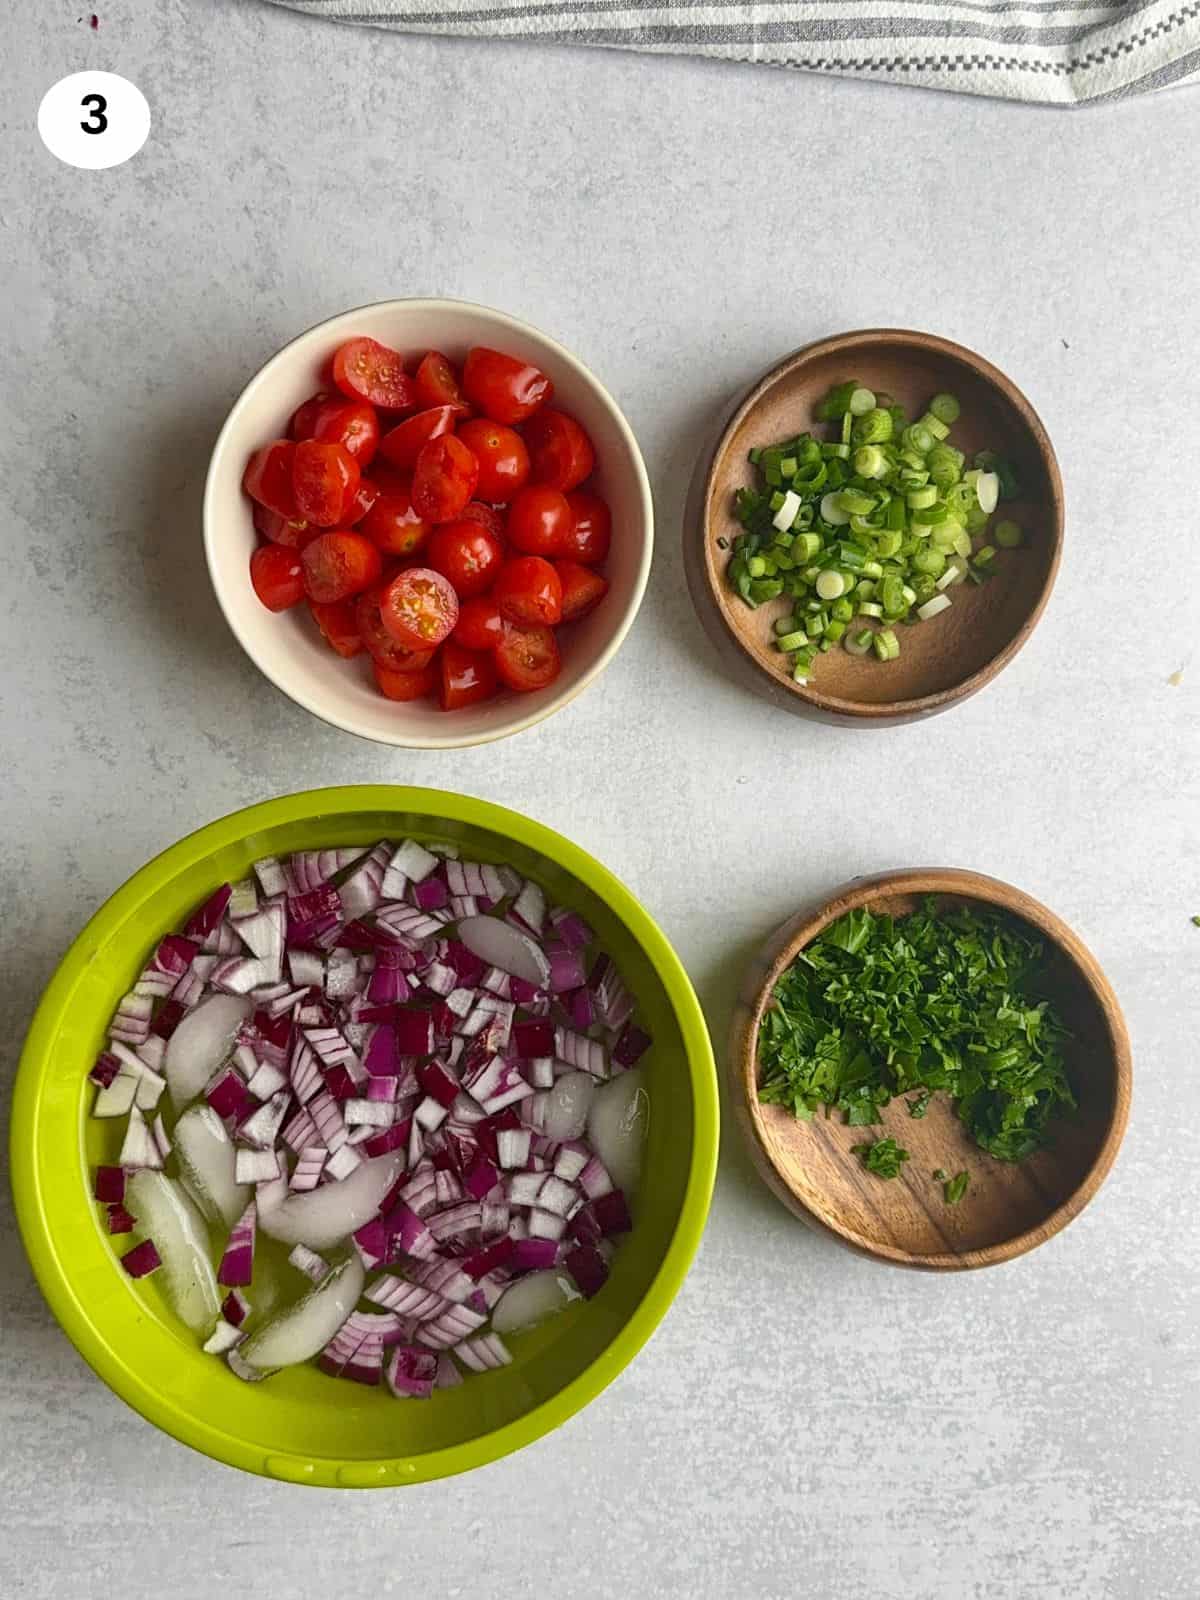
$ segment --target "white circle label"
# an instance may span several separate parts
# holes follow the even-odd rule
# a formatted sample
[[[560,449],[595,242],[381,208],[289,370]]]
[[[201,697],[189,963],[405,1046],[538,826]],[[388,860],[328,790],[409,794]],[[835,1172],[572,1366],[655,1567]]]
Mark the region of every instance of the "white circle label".
[[[100,71],[82,71],[65,77],[48,89],[39,106],[37,122],[41,140],[55,157],[72,166],[85,169],[102,169],[121,165],[140,150],[150,132],[151,112],[145,97],[133,83],[118,74]]]

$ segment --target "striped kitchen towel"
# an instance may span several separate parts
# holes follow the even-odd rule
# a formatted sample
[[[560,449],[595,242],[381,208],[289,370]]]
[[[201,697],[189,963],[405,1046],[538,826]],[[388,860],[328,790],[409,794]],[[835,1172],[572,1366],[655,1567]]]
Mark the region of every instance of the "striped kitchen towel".
[[[273,0],[296,10],[346,23],[366,24],[407,32],[530,40],[689,54],[1060,105],[1076,105],[1197,80],[1200,75],[1200,0],[1024,0],[760,0],[750,5],[727,0]]]

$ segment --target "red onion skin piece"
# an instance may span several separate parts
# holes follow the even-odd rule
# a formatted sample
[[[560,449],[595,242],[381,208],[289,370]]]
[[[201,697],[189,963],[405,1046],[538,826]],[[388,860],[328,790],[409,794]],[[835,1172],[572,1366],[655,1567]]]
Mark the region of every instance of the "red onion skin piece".
[[[228,882],[219,887],[207,901],[194,911],[185,928],[185,936],[203,941],[214,931],[224,917],[232,892],[232,887]]]

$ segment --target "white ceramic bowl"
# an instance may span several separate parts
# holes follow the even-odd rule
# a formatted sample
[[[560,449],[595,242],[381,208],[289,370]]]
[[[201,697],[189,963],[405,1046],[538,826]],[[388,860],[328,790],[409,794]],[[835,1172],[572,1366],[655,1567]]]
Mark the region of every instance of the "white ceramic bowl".
[[[412,748],[450,748],[484,743],[522,731],[566,705],[603,671],[616,653],[638,610],[649,574],[653,541],[653,507],[645,466],[630,427],[611,396],[587,368],[559,344],[531,326],[486,307],[451,300],[415,299],[383,302],[343,313],[301,334],[264,365],[238,397],[215,443],[203,502],[206,557],[217,599],[238,642],[267,678],[301,706],[335,726],[378,742]],[[241,481],[247,459],[262,443],[285,435],[291,412],[322,385],[322,372],[337,346],[355,335],[368,335],[408,356],[433,347],[460,361],[472,345],[490,346],[533,363],[554,381],[555,403],[579,419],[595,443],[598,467],[588,485],[608,501],[613,517],[613,546],[604,570],[611,587],[602,605],[563,635],[563,669],[549,688],[528,695],[504,691],[493,700],[445,714],[431,701],[392,703],[377,692],[364,657],[345,661],[326,647],[304,605],[273,615],[256,598],[249,579],[249,558],[258,541]]]

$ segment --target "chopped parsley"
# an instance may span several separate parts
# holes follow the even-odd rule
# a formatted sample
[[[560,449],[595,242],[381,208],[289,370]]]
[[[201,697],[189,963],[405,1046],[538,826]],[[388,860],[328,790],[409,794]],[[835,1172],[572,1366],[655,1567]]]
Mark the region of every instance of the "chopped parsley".
[[[1018,1162],[1048,1143],[1051,1118],[1076,1108],[1061,1047],[1067,1033],[1046,996],[1042,946],[1002,915],[963,908],[939,912],[932,900],[900,920],[863,909],[850,912],[825,929],[781,975],[762,1020],[759,1039],[760,1099],[808,1120],[821,1107],[838,1109],[850,1126],[874,1126],[892,1097],[916,1091],[917,1102],[940,1090],[948,1093],[974,1142],[998,1160]]]
[[[932,1174],[932,1179],[936,1182],[943,1182],[948,1178],[943,1168],[935,1168]]]
[[[966,1193],[969,1186],[969,1173],[964,1169],[943,1184],[943,1194],[946,1205],[956,1205]]]
[[[893,1179],[899,1175],[902,1165],[910,1159],[909,1152],[903,1148],[890,1136],[876,1141],[859,1143],[851,1147],[854,1154],[859,1154],[865,1167],[871,1172],[884,1179]]]

